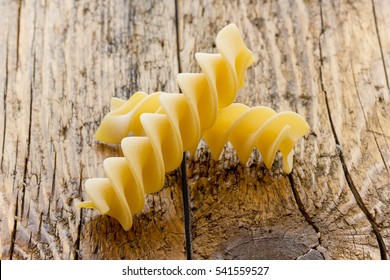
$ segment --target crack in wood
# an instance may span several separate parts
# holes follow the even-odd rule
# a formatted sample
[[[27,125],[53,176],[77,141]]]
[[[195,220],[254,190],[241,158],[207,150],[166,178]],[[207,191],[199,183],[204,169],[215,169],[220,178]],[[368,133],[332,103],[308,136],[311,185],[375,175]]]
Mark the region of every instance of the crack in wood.
[[[9,259],[12,260],[13,258],[15,242],[16,238],[17,224],[18,211],[19,189],[18,189],[16,197],[15,204],[14,220],[13,227],[11,235],[11,241],[9,253]]]
[[[40,240],[41,238],[42,228],[43,216],[43,212],[41,212],[40,215],[38,229],[37,235],[37,239]],[[31,237],[30,238],[31,240]]]
[[[191,214],[189,190],[187,174],[186,169],[186,154],[184,151],[183,156],[183,158],[180,169],[181,171],[182,193],[183,201],[184,218],[185,238],[185,247],[187,260],[191,260],[192,258],[192,248],[191,225]]]
[[[323,93],[324,93],[327,113],[337,150],[339,159],[342,166],[343,172],[349,188],[353,195],[358,206],[364,214],[370,223],[377,240],[382,261],[383,260],[387,260],[387,252],[386,245],[381,234],[377,224],[374,218],[365,205],[353,181],[348,169],[336,131],[333,121],[330,108],[327,91],[325,87],[322,68],[323,68],[323,56],[322,49],[321,38],[325,31],[324,24],[323,12],[322,7],[322,1],[320,1],[320,10],[321,28],[321,32],[319,38],[319,45],[320,65],[319,70],[320,86]]]
[[[28,129],[27,144],[27,150],[25,158],[23,176],[22,190],[21,207],[21,216],[23,216],[24,212],[25,191],[27,183],[28,164],[30,156],[31,139],[32,123],[32,113],[33,95],[33,91],[34,91],[33,87],[35,80],[35,54],[33,57],[33,63],[32,80],[30,84],[30,90],[29,111]]]
[[[387,259],[387,251],[386,246],[375,219],[369,211],[365,205],[354,183],[350,174],[343,155],[342,150],[341,148],[338,149],[339,153],[339,157],[347,183],[359,207],[363,212],[370,223],[372,227],[374,233],[377,239],[381,256],[382,259],[385,260]],[[334,134],[336,139],[338,139],[337,138],[336,134]]]
[[[54,149],[54,157],[53,172],[51,186],[51,190],[50,199],[52,202],[53,196],[54,198],[55,188],[56,179],[57,169],[57,153]]]
[[[79,253],[81,241],[82,224],[83,220],[83,211],[80,207],[79,212],[80,210],[80,219],[77,228],[77,233],[76,240],[74,246],[73,255],[75,260],[79,260],[80,258],[80,253]],[[80,163],[79,185],[79,197],[81,197],[82,190],[83,172],[83,167]]]
[[[19,3],[17,15],[17,20],[18,24],[17,27],[16,44],[16,68],[18,69],[19,62],[19,58],[20,34],[21,18],[22,0],[19,0]],[[35,28],[34,31],[35,33]]]
[[[193,255],[192,239],[191,230],[191,212],[188,181],[186,162],[186,154],[184,151],[183,155],[183,159],[180,167],[181,173],[182,190],[183,202],[184,228],[185,232],[185,246],[186,256],[188,260],[191,260]],[[175,0],[175,20],[176,42],[176,51],[178,66],[178,72],[182,73],[181,61],[180,56],[180,39],[179,16],[179,0]]]
[[[4,113],[3,126],[2,145],[2,151],[0,165],[0,170],[4,171],[3,170],[3,166],[5,147],[6,128],[7,124],[7,101],[8,81],[8,76],[9,71],[8,64],[8,45],[7,43],[6,51],[5,68],[6,66],[5,73],[4,93],[3,99]],[[8,32],[7,34],[7,42],[8,40]]]
[[[304,205],[301,200],[294,182],[293,176],[291,173],[287,175],[293,192],[294,198],[299,210],[307,223],[314,229],[317,235],[319,245],[321,245],[321,233],[318,227],[312,219],[305,209]]]
[[[178,66],[178,72],[181,73],[182,73],[181,59],[180,56],[180,37],[179,18],[179,0],[175,0],[175,22],[176,40],[176,51]],[[180,91],[180,88],[179,89]]]

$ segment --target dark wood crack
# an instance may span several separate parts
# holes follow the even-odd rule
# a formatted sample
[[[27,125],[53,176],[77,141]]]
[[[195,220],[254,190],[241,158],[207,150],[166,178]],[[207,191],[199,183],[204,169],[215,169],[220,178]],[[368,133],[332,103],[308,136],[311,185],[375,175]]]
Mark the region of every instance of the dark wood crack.
[[[318,243],[321,244],[321,236],[320,231],[318,227],[310,216],[305,209],[304,205],[301,200],[297,190],[294,182],[293,175],[290,173],[288,176],[290,184],[291,187],[293,192],[294,198],[295,200],[299,210],[306,221],[312,228],[316,231],[318,239]]]
[[[377,240],[382,260],[387,260],[387,252],[386,245],[381,234],[378,226],[374,218],[365,205],[353,181],[348,169],[336,131],[333,120],[331,112],[328,98],[328,94],[325,88],[322,69],[323,67],[323,57],[321,41],[321,37],[324,33],[324,23],[322,7],[322,1],[320,1],[320,9],[321,31],[319,42],[320,65],[319,69],[320,87],[322,92],[324,93],[327,113],[336,146],[339,159],[342,166],[343,172],[348,186],[354,197],[356,201],[358,206],[364,214],[370,223]]]

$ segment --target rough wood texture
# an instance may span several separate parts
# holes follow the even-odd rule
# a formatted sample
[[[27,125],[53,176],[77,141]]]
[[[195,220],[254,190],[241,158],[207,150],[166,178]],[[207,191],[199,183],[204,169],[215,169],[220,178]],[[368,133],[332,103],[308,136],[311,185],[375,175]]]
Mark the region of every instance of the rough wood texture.
[[[256,151],[247,165],[240,164],[234,151],[228,145],[220,161],[212,160],[206,145],[201,144],[195,156],[187,159],[191,210],[192,249],[195,259],[387,259],[390,251],[390,35],[390,2],[385,0],[339,1],[206,1],[140,1],[0,1],[0,185],[0,247],[2,259],[185,259],[183,212],[179,171],[167,174],[164,191],[147,197],[147,208],[136,217],[134,227],[125,233],[116,221],[90,210],[79,210],[75,205],[84,198],[83,185],[85,178],[104,176],[102,162],[105,157],[120,155],[119,147],[100,144],[92,136],[108,108],[111,96],[127,98],[136,90],[178,92],[175,79],[178,72],[199,72],[194,56],[195,52],[215,52],[214,40],[218,31],[228,23],[235,22],[257,59],[249,71],[245,86],[237,100],[251,106],[266,105],[278,111],[293,110],[304,116],[311,126],[311,133],[297,144],[293,174],[283,175],[279,156],[271,170],[267,170]]]

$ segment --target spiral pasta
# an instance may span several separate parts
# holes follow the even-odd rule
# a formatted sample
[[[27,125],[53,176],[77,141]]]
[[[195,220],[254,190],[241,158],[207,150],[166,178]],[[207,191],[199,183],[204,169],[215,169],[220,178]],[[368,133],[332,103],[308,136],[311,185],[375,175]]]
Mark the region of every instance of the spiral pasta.
[[[203,136],[209,147],[214,159],[218,159],[226,142],[229,141],[235,149],[242,163],[247,162],[254,147],[256,147],[261,155],[267,168],[270,169],[273,163],[275,155],[278,149],[282,153],[283,159],[283,168],[286,173],[292,172],[293,158],[293,148],[297,140],[309,132],[309,126],[305,120],[298,114],[289,111],[278,113],[267,107],[259,106],[252,108],[240,103],[234,103],[227,107],[219,110],[217,119],[213,126],[204,132]]]
[[[217,113],[217,109],[225,107],[233,102],[239,89],[243,87],[245,73],[246,69],[253,63],[254,59],[252,53],[248,50],[240,36],[238,29],[235,24],[230,24],[222,29],[217,35],[216,40],[217,54],[200,53],[196,53],[195,57],[202,70],[202,73],[180,73],[177,77],[177,82],[184,95],[177,95],[176,99],[187,107],[180,110],[190,115],[188,119],[191,119],[195,129],[198,136],[196,140],[200,138],[200,133],[209,127],[214,123]],[[108,143],[118,143],[131,132],[135,135],[141,135],[143,133],[139,118],[142,113],[152,113],[161,112],[160,99],[161,92],[148,95],[145,93],[137,92],[127,101],[123,101],[114,97],[111,102],[111,111],[104,118],[96,133],[97,140]],[[161,97],[166,99],[171,97]]]
[[[159,191],[163,187],[165,173],[176,169],[181,163],[183,151],[194,152],[201,138],[203,131],[212,127],[217,118],[218,110],[230,105],[234,100],[239,89],[243,86],[246,69],[253,63],[254,59],[250,50],[245,45],[235,24],[230,24],[221,30],[216,37],[217,54],[196,53],[195,57],[203,73],[180,73],[176,81],[184,94],[164,93],[159,92],[150,95],[140,92],[135,93],[128,101],[113,99],[111,103],[111,111],[106,115],[96,133],[96,138],[102,142],[113,143],[120,143],[124,156],[108,158],[104,161],[103,166],[107,178],[94,178],[86,181],[85,188],[90,200],[83,202],[78,206],[88,208],[95,208],[102,214],[106,214],[117,219],[125,230],[129,230],[132,225],[132,215],[140,212],[144,206],[145,194]],[[127,137],[131,133],[136,136]]]

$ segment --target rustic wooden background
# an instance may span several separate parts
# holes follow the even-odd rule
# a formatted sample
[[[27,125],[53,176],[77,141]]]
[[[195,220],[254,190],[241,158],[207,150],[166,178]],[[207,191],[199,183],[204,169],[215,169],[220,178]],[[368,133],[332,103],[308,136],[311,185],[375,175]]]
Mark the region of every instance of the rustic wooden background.
[[[178,92],[175,78],[178,72],[199,72],[194,57],[195,52],[215,52],[214,40],[218,31],[228,23],[237,23],[246,43],[256,56],[256,62],[249,70],[245,85],[237,100],[251,106],[266,105],[278,111],[293,110],[304,116],[311,126],[311,133],[297,144],[293,174],[283,175],[279,155],[271,171],[267,170],[256,151],[247,166],[240,164],[233,150],[228,147],[220,161],[213,161],[205,145],[201,144],[195,156],[187,159],[191,210],[192,250],[195,259],[387,259],[390,252],[390,107],[389,79],[390,65],[390,0],[350,0],[242,1],[191,1],[187,0],[143,1],[0,0],[0,217],[1,221],[0,246],[2,259],[181,259],[186,258],[180,176],[179,170],[166,175],[164,191],[148,196],[145,211],[137,216],[133,228],[126,233],[116,221],[91,210],[80,210],[75,205],[85,197],[83,185],[86,178],[104,176],[102,164],[104,158],[121,154],[118,147],[98,143],[92,136],[108,109],[111,96],[127,98],[136,90]]]

